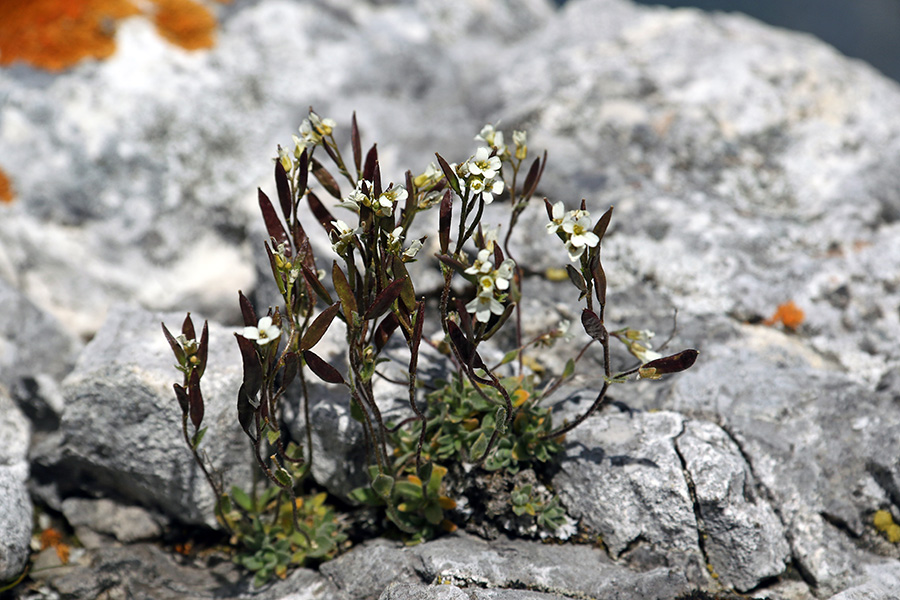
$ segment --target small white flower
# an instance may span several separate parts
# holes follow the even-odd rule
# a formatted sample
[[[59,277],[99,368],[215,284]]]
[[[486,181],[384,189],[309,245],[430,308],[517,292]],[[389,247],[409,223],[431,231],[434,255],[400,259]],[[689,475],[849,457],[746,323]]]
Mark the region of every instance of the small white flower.
[[[473,158],[467,162],[469,173],[473,175],[481,175],[486,179],[493,179],[501,167],[501,161],[499,156],[490,156],[491,149],[485,147],[479,147]]]
[[[515,158],[521,161],[525,159],[527,155],[527,139],[526,132],[522,131],[513,131],[513,141],[515,145]]]
[[[431,162],[425,172],[415,177],[414,181],[416,188],[422,188],[429,187],[437,183],[444,175],[438,166],[433,162]]]
[[[562,225],[565,214],[564,204],[560,201],[552,205],[552,217],[551,222],[546,225],[548,234],[555,234]]]
[[[566,245],[570,258],[574,262],[583,254],[585,247],[595,247],[600,241],[599,237],[590,230],[591,223],[589,211],[583,210],[576,210],[568,213],[563,221],[562,226],[563,230],[568,234],[568,239]]]
[[[508,289],[510,280],[513,278],[515,263],[511,258],[506,258],[492,274],[497,288],[502,291]]]
[[[332,245],[335,252],[340,255],[343,255],[347,247],[351,244],[354,237],[360,230],[359,228],[354,229],[341,220],[336,220],[331,223],[336,227],[332,233],[333,241]]]
[[[489,321],[491,314],[500,315],[504,313],[504,307],[499,301],[495,299],[492,290],[487,290],[480,293],[471,301],[465,305],[466,310],[470,313],[475,313],[477,321],[485,323]]]
[[[309,112],[309,118],[303,120],[299,128],[301,138],[293,137],[294,141],[298,148],[302,146],[308,149],[313,147],[321,143],[323,136],[327,136],[331,134],[337,123],[333,120],[328,118],[324,119],[320,118],[315,112]]]
[[[388,247],[392,252],[396,252],[400,250],[401,244],[401,240],[403,233],[403,227],[397,227],[391,232],[387,234],[387,243]]]
[[[492,253],[486,249],[479,250],[479,252],[473,265],[467,268],[464,273],[473,275],[477,275],[490,273],[493,269]]]
[[[491,204],[493,200],[494,195],[498,195],[502,193],[504,188],[504,184],[503,179],[495,178],[493,179],[486,179],[483,183],[482,197],[485,204]]]
[[[388,217],[392,216],[394,207],[399,203],[403,202],[408,198],[408,193],[403,186],[392,187],[385,191],[379,196],[378,203],[378,207],[376,207],[376,215]]]
[[[497,149],[498,155],[504,155],[507,149],[504,143],[504,137],[502,131],[496,130],[495,126],[491,124],[486,124],[478,135],[474,139],[477,141],[482,141],[495,149]]]
[[[421,249],[423,245],[422,241],[417,239],[413,241],[410,245],[408,249],[403,252],[403,257],[411,259],[415,258],[417,254]]]
[[[484,248],[492,252],[494,248],[494,245],[497,241],[499,237],[499,226],[495,227],[489,227],[485,230],[483,234],[484,242]]]
[[[258,345],[262,346],[276,340],[280,339],[281,332],[279,328],[274,325],[271,317],[267,316],[259,319],[257,327],[245,327],[242,332],[242,336],[251,340],[255,340]]]

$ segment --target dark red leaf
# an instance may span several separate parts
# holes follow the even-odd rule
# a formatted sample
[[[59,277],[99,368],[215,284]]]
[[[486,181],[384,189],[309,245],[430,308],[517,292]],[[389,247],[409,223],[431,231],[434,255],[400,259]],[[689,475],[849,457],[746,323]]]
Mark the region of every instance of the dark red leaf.
[[[440,206],[439,231],[439,238],[441,253],[447,255],[449,251],[449,245],[452,223],[452,195],[449,189],[443,195]]]
[[[372,181],[374,177],[375,168],[378,162],[377,148],[377,144],[373,144],[372,148],[368,152],[366,156],[363,172],[363,180],[368,181]]]
[[[250,397],[255,398],[261,388],[263,376],[261,363],[257,352],[256,345],[253,341],[235,333],[235,336],[241,353],[243,365],[243,386]]]
[[[164,323],[161,323],[164,335],[174,354],[179,365],[184,365],[185,361],[185,354],[183,349],[167,328]]]
[[[341,199],[341,193],[340,188],[335,179],[325,167],[313,157],[312,162],[312,172],[314,176],[323,187],[329,194],[337,199]]]
[[[568,275],[571,282],[583,293],[587,291],[587,287],[584,278],[580,272],[574,267],[570,264],[566,264],[566,270]]]
[[[275,160],[275,175],[276,187],[281,207],[285,222],[289,223],[290,221],[293,203],[287,174],[280,160]]]
[[[186,339],[191,340],[196,340],[196,334],[194,326],[189,312],[188,312],[183,322],[182,329],[182,333]]]
[[[209,338],[208,321],[204,321],[204,325],[202,330],[199,342],[197,354],[198,361],[195,369],[198,379],[204,374],[207,362],[208,354]]]
[[[687,349],[676,354],[657,359],[644,364],[640,369],[641,376],[649,377],[680,372],[690,368],[695,362],[700,353],[695,349]]]
[[[308,192],[307,196],[310,207],[314,215],[325,230],[331,240],[332,233],[337,228],[334,224],[335,219],[313,192]]]
[[[305,147],[298,160],[297,167],[297,183],[296,196],[298,199],[302,198],[306,191],[308,186],[309,164],[309,157],[307,149]]]
[[[584,309],[581,318],[584,329],[592,339],[605,343],[608,339],[608,333],[602,321],[598,315],[589,309]]]
[[[553,221],[553,207],[549,200],[545,197],[543,199],[549,220]]]
[[[535,159],[530,168],[525,180],[523,187],[523,198],[526,199],[530,198],[535,192],[543,170],[543,162],[539,159]],[[546,161],[546,151],[544,157],[544,161]]]
[[[245,383],[240,386],[238,397],[237,406],[239,423],[247,435],[255,442],[257,439],[253,427],[257,401],[255,400],[256,393],[250,394],[247,390],[247,384]]]
[[[183,415],[187,415],[189,410],[189,401],[188,394],[184,387],[176,383],[173,386],[176,398],[181,408]]]
[[[341,305],[339,302],[335,302],[320,313],[313,321],[300,340],[299,351],[311,349],[318,342],[325,333],[336,315]]]
[[[354,111],[352,116],[351,125],[351,143],[354,163],[357,175],[357,177],[360,173],[362,156],[361,141],[355,111]]]
[[[611,207],[602,215],[593,229],[593,233],[599,237],[601,242],[605,234],[610,222],[613,211],[613,206],[609,206]]]
[[[283,244],[288,252],[290,247],[288,236],[283,225],[279,219],[267,195],[260,189],[258,189],[258,198],[259,204],[264,220],[268,235],[274,239],[276,248],[279,244]]]
[[[314,291],[325,303],[330,304],[334,302],[329,293],[319,280],[317,274],[304,264],[302,267],[304,278]]]
[[[375,330],[373,337],[373,341],[375,346],[376,352],[380,352],[390,338],[393,332],[398,327],[399,322],[395,314],[391,312],[384,318]]]
[[[453,190],[458,196],[462,197],[462,194],[458,177],[447,161],[437,153],[435,155],[438,161],[440,167],[445,176],[447,182]]]
[[[188,394],[190,417],[195,429],[199,429],[204,415],[204,404],[201,392],[198,371],[192,371],[190,383],[187,389]]]
[[[376,319],[389,309],[391,305],[401,294],[404,284],[408,280],[408,276],[404,277],[399,277],[391,282],[377,295],[375,299],[366,311],[363,317],[365,320]]]
[[[248,298],[239,290],[239,302],[243,320],[245,327],[257,326],[258,320],[254,309]]]
[[[594,289],[598,302],[601,306],[601,312],[606,303],[607,281],[604,269],[603,269],[600,258],[600,251],[594,254],[591,263],[591,274],[594,281]]]
[[[336,384],[343,384],[344,380],[340,373],[323,359],[310,350],[305,350],[303,354],[304,359],[311,370],[321,379],[326,382]]]

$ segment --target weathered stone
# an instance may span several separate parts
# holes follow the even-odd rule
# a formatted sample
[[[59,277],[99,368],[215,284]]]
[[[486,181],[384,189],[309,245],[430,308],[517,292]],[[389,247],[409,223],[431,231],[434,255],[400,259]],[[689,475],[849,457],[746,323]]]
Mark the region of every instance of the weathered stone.
[[[156,314],[137,309],[117,307],[81,356],[73,372],[64,382],[66,406],[56,440],[48,439],[36,457],[35,472],[39,479],[53,483],[62,498],[74,491],[111,494],[166,514],[170,518],[189,523],[215,525],[213,510],[215,498],[183,439],[181,411],[172,391],[172,383],[181,383],[181,373],[174,368],[175,360],[159,326],[164,321],[171,331],[179,331],[184,314]],[[209,428],[201,446],[227,481],[248,489],[252,482],[250,443],[238,424],[235,406],[242,370],[232,331],[211,323],[208,367],[202,383],[205,405],[204,427]],[[199,333],[203,321],[193,319]]]
[[[418,574],[421,569],[421,561],[413,552],[411,548],[405,548],[402,544],[381,539],[376,539],[362,544],[343,555],[322,565],[319,570],[339,590],[342,599],[351,600],[377,599],[391,583],[421,583],[421,578]]]
[[[0,276],[0,306],[4,307],[0,315],[0,384],[13,391],[22,379],[47,375],[59,381],[71,370],[81,343],[67,331],[59,321],[36,305]]]
[[[684,464],[684,468],[693,492],[699,517],[701,542],[705,554],[720,583],[744,592],[756,587],[762,581],[782,574],[791,554],[780,520],[756,487],[756,482],[736,443],[718,426],[709,422],[687,421],[683,433],[676,438],[676,449]]]
[[[9,396],[6,389],[0,384],[0,439],[4,440],[0,446],[0,581],[12,579],[22,571],[29,557],[33,517],[33,505],[27,491],[26,482],[29,475],[29,467],[26,459],[30,437],[30,424]]]
[[[62,511],[69,524],[74,528],[80,542],[87,547],[98,547],[106,541],[99,534],[110,536],[123,543],[130,543],[157,538],[161,535],[162,529],[156,520],[146,511],[136,506],[123,506],[107,499],[92,500],[79,498],[68,498],[62,502]]]
[[[883,562],[866,566],[865,571],[866,577],[864,582],[849,588],[833,596],[829,600],[897,600],[900,596],[900,562],[895,561]]]
[[[413,548],[414,553],[419,556],[422,564],[421,575],[426,582],[438,581],[465,587],[518,588],[576,597],[605,597],[617,594],[622,598],[668,599],[676,597],[690,588],[681,568],[658,568],[642,572],[633,571],[613,563],[604,552],[590,547],[574,545],[549,545],[538,542],[500,539],[489,542],[463,534],[456,534]]]
[[[871,527],[871,514],[894,503],[890,483],[896,457],[900,455],[900,441],[887,433],[900,427],[900,411],[889,394],[872,393],[842,373],[814,368],[820,360],[791,338],[760,327],[745,327],[743,339],[707,350],[704,361],[675,382],[670,407],[693,414],[719,417],[746,457],[765,497],[776,507],[783,522],[794,559],[808,580],[824,594],[837,592],[861,575],[863,567],[877,558],[860,550],[857,540]]]
[[[654,413],[614,414],[610,413],[587,421],[567,435],[565,457],[553,482],[569,513],[601,536],[612,556],[626,558],[643,567],[665,565],[677,568],[694,583],[705,582],[705,562],[698,541],[697,524],[690,492],[675,445],[675,440],[684,430],[684,417],[674,413]]]

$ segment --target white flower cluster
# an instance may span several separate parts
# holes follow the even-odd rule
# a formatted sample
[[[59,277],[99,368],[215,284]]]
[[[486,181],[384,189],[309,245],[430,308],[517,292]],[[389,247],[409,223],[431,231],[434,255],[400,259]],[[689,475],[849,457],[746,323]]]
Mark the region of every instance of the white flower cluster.
[[[475,196],[481,195],[484,204],[490,204],[493,200],[495,195],[501,194],[504,189],[504,181],[499,175],[501,160],[499,156],[491,154],[491,149],[487,147],[479,147],[472,158],[460,165],[456,170],[460,178],[460,187],[464,188],[468,187]]]
[[[574,262],[578,261],[587,247],[595,247],[601,239],[591,230],[591,220],[589,211],[579,209],[565,212],[563,202],[558,202],[553,205],[551,222],[546,225],[549,234],[558,234],[562,232],[565,237],[565,244],[570,260]]]
[[[495,297],[508,289],[513,275],[515,264],[512,259],[505,259],[495,270],[493,262],[493,253],[487,249],[481,249],[474,263],[463,272],[467,274],[477,276],[478,293],[474,299],[466,304],[466,311],[475,314],[477,321],[486,323],[490,318],[491,314],[500,315],[504,313],[504,305]]]
[[[303,120],[299,128],[300,137],[292,136],[296,147],[295,153],[298,157],[304,148],[309,149],[321,143],[323,137],[330,135],[336,126],[336,122],[329,118],[323,119],[310,110],[309,118]]]
[[[361,205],[369,208],[375,212],[376,216],[385,217],[391,217],[395,206],[407,199],[408,193],[403,186],[391,186],[376,198],[374,196],[374,188],[372,183],[360,179],[355,190],[348,195],[339,205],[358,213]]]

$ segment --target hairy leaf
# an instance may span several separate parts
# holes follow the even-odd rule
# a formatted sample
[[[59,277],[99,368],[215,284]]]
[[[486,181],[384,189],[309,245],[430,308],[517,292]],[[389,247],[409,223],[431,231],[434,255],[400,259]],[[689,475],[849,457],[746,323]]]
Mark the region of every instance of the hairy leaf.
[[[608,333],[602,321],[598,315],[589,309],[583,309],[581,318],[584,329],[592,339],[605,343],[608,339]]]
[[[375,345],[376,352],[380,352],[390,338],[393,332],[398,327],[399,322],[395,314],[391,312],[383,319],[376,329],[373,336],[373,341]]]
[[[180,406],[183,415],[187,415],[189,411],[189,399],[187,391],[182,385],[175,383],[173,386],[176,398]]]
[[[308,202],[313,213],[316,218],[325,230],[331,240],[332,233],[337,228],[334,224],[335,220],[336,220],[324,205],[313,192],[309,192],[307,195]]]
[[[305,265],[302,265],[302,271],[305,279],[314,291],[318,297],[328,304],[332,304],[334,302],[329,293],[319,280],[317,274]]]

